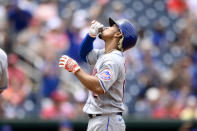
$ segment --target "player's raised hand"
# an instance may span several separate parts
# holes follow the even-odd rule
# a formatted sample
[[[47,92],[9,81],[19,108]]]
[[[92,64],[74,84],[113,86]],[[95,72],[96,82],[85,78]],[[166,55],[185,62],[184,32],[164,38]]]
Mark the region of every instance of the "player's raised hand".
[[[100,23],[97,21],[94,20],[91,22],[91,26],[89,30],[89,34],[91,37],[95,37],[104,29],[104,25]]]
[[[69,72],[73,72],[75,74],[78,70],[79,72],[80,68],[76,61],[69,57],[69,56],[64,55],[60,58],[59,63],[59,67],[61,67],[62,69],[62,67],[69,71]]]

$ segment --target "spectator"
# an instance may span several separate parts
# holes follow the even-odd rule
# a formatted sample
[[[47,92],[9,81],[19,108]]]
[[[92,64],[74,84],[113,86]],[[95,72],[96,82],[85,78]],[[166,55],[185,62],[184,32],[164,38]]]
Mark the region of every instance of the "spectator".
[[[68,121],[64,121],[60,123],[60,126],[59,131],[73,131],[72,126],[72,124]]]
[[[30,21],[32,17],[32,14],[29,14],[31,13],[25,10],[20,9],[18,6],[14,6],[9,10],[8,14],[8,18],[11,25],[12,27],[13,25],[13,30],[17,32],[18,32],[24,29],[28,26]]]
[[[168,10],[172,12],[173,13],[175,13],[179,15],[183,15],[187,10],[187,5],[185,0],[168,0],[167,4]]]
[[[186,106],[183,110],[180,115],[180,117],[182,120],[186,120],[197,119],[197,107],[196,102],[197,104],[196,98],[193,96],[189,96],[191,97],[188,97],[187,101]]]
[[[75,115],[74,111],[74,107],[72,105],[69,101],[69,97],[68,94],[67,94],[60,90],[59,90],[55,92],[53,92],[53,93],[51,97],[52,97],[52,99],[51,104],[47,105],[46,106],[47,100],[42,102],[45,102],[43,103],[43,107],[41,111],[41,114],[42,118],[47,119],[55,119],[59,120],[58,119],[62,120],[69,119],[73,119]],[[51,100],[49,99],[48,99],[49,101]]]

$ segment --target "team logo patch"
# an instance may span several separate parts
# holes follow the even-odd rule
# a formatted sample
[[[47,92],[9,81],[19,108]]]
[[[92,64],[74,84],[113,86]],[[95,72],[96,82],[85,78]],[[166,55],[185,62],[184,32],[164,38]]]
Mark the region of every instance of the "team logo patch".
[[[99,74],[101,75],[99,75],[102,80],[111,80],[112,76],[112,71],[110,69],[106,69],[104,70]]]

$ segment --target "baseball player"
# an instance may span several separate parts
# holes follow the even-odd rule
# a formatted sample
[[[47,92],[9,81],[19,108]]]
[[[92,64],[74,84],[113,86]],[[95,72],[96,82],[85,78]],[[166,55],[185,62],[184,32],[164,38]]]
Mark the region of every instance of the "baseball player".
[[[8,87],[8,74],[7,65],[8,67],[7,57],[6,53],[1,49],[0,50],[0,95],[3,91],[4,90]]]
[[[100,23],[96,21],[93,21],[89,30],[89,32],[84,39],[81,44],[80,51],[80,55],[83,60],[91,65],[94,65],[93,75],[90,75],[83,71],[78,65],[76,61],[72,59],[65,55],[61,56],[59,63],[59,67],[62,67],[69,71],[74,73],[74,74],[89,91],[88,99],[83,109],[84,112],[88,114],[89,118],[88,127],[87,131],[125,131],[125,125],[124,121],[122,117],[122,113],[124,110],[124,106],[123,99],[124,95],[125,73],[125,58],[123,52],[127,50],[135,45],[137,40],[137,34],[135,29],[131,23],[127,19],[122,19],[117,22],[110,18],[109,19],[109,24],[110,26],[104,29],[104,26]],[[105,48],[101,50],[93,49],[93,42],[97,35],[105,41]]]

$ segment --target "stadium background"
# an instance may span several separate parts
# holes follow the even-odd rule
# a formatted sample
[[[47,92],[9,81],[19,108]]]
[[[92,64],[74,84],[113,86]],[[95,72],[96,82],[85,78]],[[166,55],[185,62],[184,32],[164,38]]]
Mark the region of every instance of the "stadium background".
[[[139,33],[138,43],[136,47],[126,52],[127,62],[127,69],[125,99],[126,111],[124,115],[128,129],[142,130],[189,131],[196,131],[197,107],[197,0],[124,0],[120,1],[110,0],[12,0],[0,0],[0,46],[8,55],[9,87],[0,97],[0,131],[35,130],[57,130],[62,131],[85,130],[87,125],[87,116],[82,112],[82,108],[87,96],[87,91],[72,74],[58,69],[58,59],[62,54],[66,54],[75,59],[83,69],[90,73],[92,68],[82,62],[78,55],[79,45],[84,36],[88,31],[90,21],[95,19],[107,26],[109,16],[116,19],[126,18],[132,21],[135,25]],[[105,43],[98,39],[94,43],[94,48],[103,48]],[[102,46],[97,42],[103,42]]]

